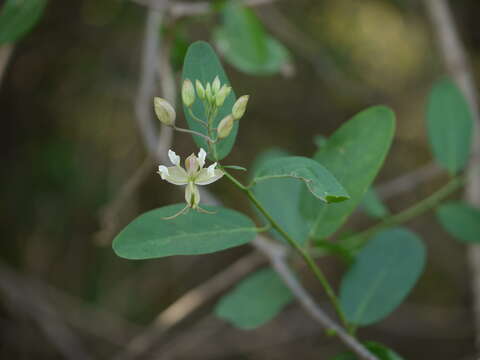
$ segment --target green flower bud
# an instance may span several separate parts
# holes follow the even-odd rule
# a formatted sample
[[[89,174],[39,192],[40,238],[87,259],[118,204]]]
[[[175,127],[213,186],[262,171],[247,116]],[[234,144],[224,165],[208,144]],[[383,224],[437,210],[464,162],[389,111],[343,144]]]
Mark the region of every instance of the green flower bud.
[[[221,107],[223,104],[226,98],[230,93],[231,91],[231,87],[225,84],[224,84],[218,92],[215,98],[216,105],[217,107]]]
[[[161,122],[162,123],[167,126],[174,126],[175,123],[176,113],[174,109],[170,103],[166,100],[162,98],[156,97],[154,99],[154,109],[156,114],[158,118]]]
[[[212,94],[215,96],[218,92],[220,90],[220,86],[221,86],[220,80],[218,76],[216,76],[212,84]]]
[[[193,84],[190,79],[185,79],[183,83],[182,90],[182,99],[185,106],[190,107],[194,103],[195,99],[195,91],[193,85]]]
[[[245,113],[249,98],[249,95],[244,95],[237,99],[237,100],[233,106],[232,110],[232,114],[236,121],[242,118],[244,114]]]
[[[195,83],[195,85],[198,97],[202,100],[205,98],[205,90],[203,86],[199,80],[197,79]]]
[[[229,115],[227,116],[221,120],[217,128],[217,134],[219,139],[221,139],[225,138],[230,135],[231,132],[233,128],[234,120],[233,115]]]
[[[205,92],[205,96],[207,100],[207,101],[211,103],[213,98],[212,90],[211,85],[210,83],[207,83]]]

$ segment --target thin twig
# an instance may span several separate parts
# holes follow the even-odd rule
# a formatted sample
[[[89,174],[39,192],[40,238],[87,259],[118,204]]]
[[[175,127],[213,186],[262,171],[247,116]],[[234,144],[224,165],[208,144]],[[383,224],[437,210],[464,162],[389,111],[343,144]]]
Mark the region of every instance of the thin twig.
[[[285,253],[277,244],[273,244],[258,238],[252,242],[255,247],[268,257],[272,266],[288,287],[305,310],[323,327],[327,330],[335,331],[335,333],[343,343],[362,359],[367,360],[378,360],[366,348],[327,315],[315,302],[310,295],[302,286],[298,281],[286,262]]]
[[[183,17],[192,16],[206,15],[212,13],[215,9],[212,2],[204,1],[197,2],[172,2],[170,6],[166,9],[168,14],[171,18],[179,18]],[[274,2],[278,0],[243,0],[243,5],[251,7],[265,5]],[[148,7],[152,9],[159,9],[159,7],[154,1],[153,3],[148,0],[131,0],[140,5]]]
[[[475,120],[475,127],[473,137],[473,153],[477,154],[480,153],[480,117],[477,94],[473,74],[464,46],[461,41],[449,6],[447,0],[424,0],[424,4],[433,27],[446,67],[448,71],[464,94],[470,105],[471,110]],[[477,351],[480,351],[480,246],[470,245],[468,251],[468,258],[472,276],[473,304],[475,319],[476,336],[475,337]],[[467,171],[468,179],[466,187],[465,200],[476,206],[480,206],[480,171],[473,156]]]

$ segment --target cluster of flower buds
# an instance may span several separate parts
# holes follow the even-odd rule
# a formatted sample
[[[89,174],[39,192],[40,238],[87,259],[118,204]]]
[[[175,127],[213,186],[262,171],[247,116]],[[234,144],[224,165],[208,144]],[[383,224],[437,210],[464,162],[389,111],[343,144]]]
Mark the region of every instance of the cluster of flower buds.
[[[204,103],[213,108],[218,108],[222,107],[226,99],[232,90],[231,87],[226,84],[222,85],[220,80],[218,76],[216,76],[212,83],[208,82],[204,85],[197,79],[195,83],[196,92],[198,96]],[[184,82],[182,89],[182,99],[184,103],[189,108],[193,103],[195,99],[195,94],[192,82],[188,78]]]
[[[197,96],[203,103],[207,112],[216,114],[217,110],[223,106],[226,99],[233,89],[226,84],[222,85],[218,75],[214,80],[210,83],[203,84],[197,79],[194,86],[190,79],[185,79],[183,83],[181,93],[183,103],[191,112],[191,108],[195,101]],[[232,108],[231,114],[223,118],[219,123],[216,129],[217,135],[217,139],[223,139],[229,136],[234,126],[234,121],[242,118],[246,110],[249,98],[247,94],[237,99]],[[161,123],[167,126],[175,127],[175,122],[176,114],[174,109],[168,101],[158,97],[154,97],[154,106],[155,112]],[[211,126],[205,122],[205,126]],[[184,131],[184,129],[176,129]],[[215,141],[213,138],[211,141]]]

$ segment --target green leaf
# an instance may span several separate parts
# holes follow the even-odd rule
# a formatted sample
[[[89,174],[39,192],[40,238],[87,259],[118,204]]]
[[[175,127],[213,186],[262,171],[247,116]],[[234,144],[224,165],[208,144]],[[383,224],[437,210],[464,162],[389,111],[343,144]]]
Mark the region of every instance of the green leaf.
[[[301,245],[306,241],[308,233],[308,225],[300,213],[300,199],[301,191],[304,185],[299,180],[288,178],[279,178],[266,182],[262,182],[255,185],[252,190],[260,202],[272,216],[274,220],[281,224],[287,233]],[[284,157],[289,155],[287,152],[279,149],[270,149],[260,154],[256,159],[253,165],[253,172],[254,176],[269,160]],[[284,241],[283,237],[274,230],[271,230],[272,234],[278,239]],[[257,211],[258,215],[266,221],[262,214]]]
[[[462,202],[450,202],[439,207],[436,212],[437,218],[438,220],[449,234],[461,241],[472,243],[476,243],[480,242],[480,209],[474,207]]]
[[[305,157],[293,156],[272,159],[264,163],[262,167],[256,173],[253,182],[258,183],[262,181],[281,178],[293,178],[303,181],[312,195],[321,200],[327,203],[340,202],[349,199],[349,196],[343,187],[331,173],[316,161]]]
[[[232,0],[226,3],[222,12],[223,26],[217,28],[214,34],[214,40],[219,50],[228,62],[239,70],[248,74],[257,75],[269,75],[279,72],[281,68],[288,60],[288,52],[282,44],[275,39],[265,33],[262,25],[252,10],[243,6],[238,1]]]
[[[364,343],[365,347],[373,354],[376,355],[379,360],[403,360],[403,358],[394,351],[383,345],[379,343],[370,341]],[[330,359],[333,360],[357,360],[358,358],[351,352],[347,352]]]
[[[229,209],[218,207],[206,207],[210,212],[214,210],[215,214],[206,214],[191,210],[186,214],[170,220],[164,220],[163,218],[171,216],[181,210],[186,204],[175,204],[150,211],[141,215],[123,229],[113,241],[113,249],[118,256],[129,259],[144,259],[157,258],[175,255],[195,255],[216,252],[247,243],[256,236],[256,229],[254,223],[247,217],[240,213]]]
[[[229,81],[217,56],[214,51],[208,43],[201,41],[194,43],[189,47],[185,58],[182,79],[189,79],[193,82],[198,79],[204,84],[207,82],[212,82],[217,75],[222,84],[229,84]],[[209,147],[207,142],[204,138],[194,135],[193,136],[195,143],[210,153],[208,155],[211,160],[217,161],[222,159],[229,154],[233,146],[238,131],[239,121],[235,121],[233,128],[229,136],[212,145],[211,151],[208,151]],[[213,122],[213,128],[216,128],[221,120],[226,116],[230,114],[236,99],[233,90],[226,99],[223,106],[218,112]],[[189,113],[188,108],[184,107],[184,113],[190,129],[208,135],[204,127],[193,119]],[[192,107],[192,111],[196,116],[204,121],[207,121],[202,103],[198,97]]]
[[[311,238],[326,238],[338,229],[355,209],[363,198],[365,193],[372,183],[383,163],[390,147],[393,138],[395,125],[395,115],[389,108],[382,106],[374,106],[359,113],[343,125],[327,140],[327,144],[315,154],[314,159],[330,171],[343,186],[350,196],[350,200],[339,204],[326,205],[319,202],[312,201],[311,197],[306,194],[302,197],[302,213],[312,224],[310,234]]]
[[[372,217],[377,218],[383,218],[389,215],[389,211],[386,207],[382,202],[374,189],[370,188],[365,194],[362,203],[362,208],[366,213]]]
[[[425,263],[425,249],[423,243],[417,235],[403,228],[397,228],[378,233],[359,253],[354,263],[343,277],[340,288],[340,304],[346,316],[347,320],[353,324],[365,326],[377,322],[391,313],[403,301],[415,284],[423,270]]]
[[[2,44],[15,42],[32,29],[34,25],[38,22],[42,15],[48,0],[7,0],[0,12],[0,45]]]
[[[293,300],[293,295],[274,271],[270,267],[256,272],[240,282],[234,289],[220,300],[215,309],[216,315],[226,320],[235,326],[242,329],[254,329],[268,322],[272,319],[288,304]]]
[[[434,155],[439,164],[448,170],[451,174],[455,174],[464,167],[468,159],[471,147],[471,142],[473,126],[473,119],[467,102],[460,91],[451,80],[445,79],[435,84],[430,94],[428,102],[427,111],[428,138]]]

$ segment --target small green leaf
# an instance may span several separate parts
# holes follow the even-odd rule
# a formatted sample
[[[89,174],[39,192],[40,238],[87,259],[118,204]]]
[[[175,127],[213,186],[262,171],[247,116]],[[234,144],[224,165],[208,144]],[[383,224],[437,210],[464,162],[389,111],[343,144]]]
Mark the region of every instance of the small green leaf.
[[[439,207],[436,212],[438,220],[449,234],[461,241],[472,243],[476,243],[480,242],[480,209],[474,207],[462,202],[450,202]]]
[[[217,75],[222,84],[230,84],[219,60],[214,51],[208,43],[200,41],[194,43],[189,47],[185,58],[182,79],[190,79],[194,84],[197,79],[204,84],[207,82],[212,82]],[[210,152],[207,140],[197,135],[193,135],[195,143],[206,150],[210,159],[216,161],[221,160],[229,154],[233,146],[238,131],[239,121],[235,121],[233,128],[229,136],[212,145]],[[213,128],[216,128],[222,119],[231,113],[234,104],[236,100],[235,94],[231,90],[222,107],[218,112],[213,122]],[[204,127],[192,118],[187,108],[184,105],[184,113],[190,129],[208,135]],[[193,114],[202,120],[207,121],[202,103],[198,97],[192,107]]]
[[[314,159],[327,168],[344,187],[350,196],[350,200],[339,204],[326,205],[312,200],[310,195],[306,193],[302,200],[302,213],[311,223],[310,238],[326,238],[338,229],[355,209],[363,198],[365,193],[372,183],[383,163],[393,139],[395,124],[395,115],[389,108],[382,106],[374,106],[359,113],[343,125],[327,140],[327,144],[315,154]]]
[[[365,347],[373,354],[376,355],[379,360],[403,360],[403,358],[394,351],[383,345],[379,343],[370,341],[364,343]],[[346,352],[331,359],[332,360],[359,360],[354,354],[350,352]]]
[[[268,322],[272,319],[288,304],[293,300],[293,295],[274,271],[270,268],[266,268],[258,271],[249,276],[238,284],[235,289],[226,295],[220,300],[215,309],[216,315],[228,321],[237,327],[245,330],[256,328]]]
[[[354,263],[343,277],[340,289],[340,303],[348,321],[354,324],[364,326],[377,322],[391,313],[403,301],[415,284],[423,270],[425,263],[425,248],[418,236],[404,228],[398,228],[384,231],[376,235],[359,253]]]
[[[255,185],[252,190],[260,202],[270,214],[285,230],[290,236],[300,244],[302,244],[307,240],[308,230],[308,224],[301,215],[300,210],[300,201],[301,191],[304,185],[299,180],[288,178],[279,178],[266,182],[262,182]],[[254,176],[268,161],[273,159],[288,156],[288,152],[278,149],[270,149],[260,154],[256,159],[252,167]],[[271,230],[272,234],[279,240],[284,241],[283,237],[274,230]],[[262,214],[257,211],[260,218],[264,219]]]
[[[254,183],[258,183],[262,181],[279,178],[292,178],[300,180],[304,182],[310,192],[317,198],[327,203],[340,202],[349,199],[349,196],[342,186],[330,172],[317,162],[309,158],[296,156],[276,158],[268,161],[255,173]]]
[[[219,50],[228,62],[239,70],[248,74],[257,75],[267,75],[279,72],[281,68],[288,60],[288,52],[282,44],[275,39],[265,33],[262,25],[252,10],[241,5],[239,1],[231,0],[226,3],[223,9],[222,14],[223,25],[214,31],[214,40]]]
[[[389,215],[389,211],[386,207],[382,202],[374,189],[370,188],[365,194],[362,203],[362,208],[366,213],[372,217],[377,218],[383,218]]]
[[[156,209],[141,215],[124,228],[113,241],[113,249],[118,256],[129,259],[146,259],[157,258],[175,255],[195,255],[216,252],[247,243],[256,236],[256,229],[254,223],[245,215],[229,209],[218,207],[206,207],[210,212],[214,210],[215,214],[206,214],[191,210],[186,214],[170,220],[163,219],[180,211],[186,204],[177,204]]]
[[[472,117],[468,103],[460,91],[451,80],[445,79],[435,84],[430,94],[427,109],[427,116],[428,136],[434,156],[441,166],[447,169],[451,174],[455,174],[464,167],[468,159],[470,153],[473,123]]]
[[[45,7],[47,3],[47,0],[6,0],[5,4],[0,12],[0,44],[11,43],[16,41],[32,29],[42,16]]]

